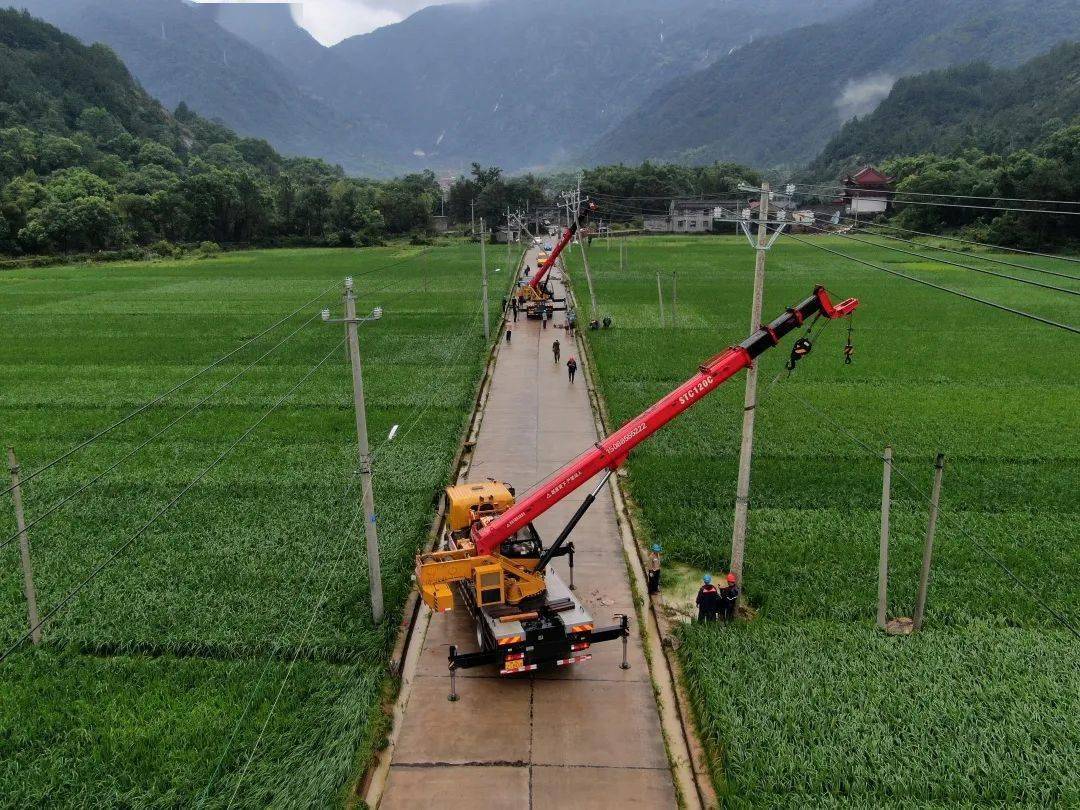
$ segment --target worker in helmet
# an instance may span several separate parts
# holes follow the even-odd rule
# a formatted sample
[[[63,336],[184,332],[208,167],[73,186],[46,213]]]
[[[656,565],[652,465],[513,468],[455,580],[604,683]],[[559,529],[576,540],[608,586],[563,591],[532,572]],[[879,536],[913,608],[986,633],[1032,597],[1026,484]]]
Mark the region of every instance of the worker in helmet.
[[[660,587],[660,582],[662,558],[661,559],[662,549],[659,544],[653,544],[649,555],[648,566],[648,594],[654,594],[659,593]]]
[[[720,595],[721,617],[726,622],[732,621],[736,615],[738,602],[740,594],[740,590],[737,583],[737,579],[734,573],[729,572],[726,577],[726,586],[720,590]]]
[[[718,590],[712,583],[712,578],[710,574],[704,574],[703,583],[697,595],[696,602],[698,609],[698,621],[703,622],[713,622],[717,620],[717,616],[720,609],[720,595]]]

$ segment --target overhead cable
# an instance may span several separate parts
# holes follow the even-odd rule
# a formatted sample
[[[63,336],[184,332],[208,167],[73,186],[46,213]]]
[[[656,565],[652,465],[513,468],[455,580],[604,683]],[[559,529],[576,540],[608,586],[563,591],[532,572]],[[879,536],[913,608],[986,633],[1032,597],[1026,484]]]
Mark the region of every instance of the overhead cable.
[[[33,626],[0,655],[0,664],[47,622],[74,600],[76,596],[98,577],[103,570],[114,561],[155,523],[222,462],[240,444],[245,440],[268,418],[345,343],[346,338],[342,338],[337,344],[279,399],[210,463],[162,507],[104,559]]]
[[[844,258],[872,269],[892,275],[996,309],[1075,334],[1080,334],[1080,328],[1069,324],[1062,323],[966,293],[888,268],[864,260],[786,232],[785,237],[794,241],[832,254]]]

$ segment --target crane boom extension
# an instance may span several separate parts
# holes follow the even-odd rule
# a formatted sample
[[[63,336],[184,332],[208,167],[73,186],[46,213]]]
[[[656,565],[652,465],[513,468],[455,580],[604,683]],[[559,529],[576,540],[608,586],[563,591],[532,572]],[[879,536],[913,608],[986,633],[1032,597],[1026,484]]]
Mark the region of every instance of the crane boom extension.
[[[478,555],[497,553],[501,543],[602,471],[617,469],[632,449],[680,414],[695,404],[741,370],[750,366],[758,356],[778,344],[781,338],[798,328],[806,319],[819,314],[831,319],[847,315],[859,305],[854,297],[834,306],[824,287],[818,287],[811,296],[767,325],[763,325],[747,339],[701,365],[698,373],[639,415],[550,476],[517,501],[515,505],[487,524],[475,523],[471,535]]]
[[[573,238],[583,221],[595,206],[589,202],[579,208],[575,221],[564,232],[560,240],[529,282],[529,286],[536,290],[540,290],[540,285],[548,272],[558,259],[561,253]]]

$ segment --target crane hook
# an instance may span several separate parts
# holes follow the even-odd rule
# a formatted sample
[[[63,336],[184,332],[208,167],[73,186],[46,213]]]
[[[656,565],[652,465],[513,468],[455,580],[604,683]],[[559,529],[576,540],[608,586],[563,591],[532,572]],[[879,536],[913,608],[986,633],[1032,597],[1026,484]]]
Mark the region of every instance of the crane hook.
[[[811,341],[806,337],[801,337],[794,342],[788,363],[786,365],[786,369],[790,371],[794,370],[797,362],[810,353],[813,345]]]
[[[851,365],[853,361],[854,345],[853,347],[852,336],[853,330],[852,315],[848,314],[848,323],[847,340],[844,349],[844,359],[845,365]]]

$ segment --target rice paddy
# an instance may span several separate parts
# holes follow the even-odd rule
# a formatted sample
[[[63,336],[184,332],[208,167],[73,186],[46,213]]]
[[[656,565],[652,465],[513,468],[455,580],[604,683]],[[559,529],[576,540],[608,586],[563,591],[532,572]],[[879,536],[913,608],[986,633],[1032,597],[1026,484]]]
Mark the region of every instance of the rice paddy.
[[[83,493],[30,529],[39,606],[47,612],[128,539],[137,538],[46,625],[41,648],[24,647],[0,666],[0,793],[6,806],[121,806],[238,805],[326,806],[342,799],[387,726],[379,706],[389,685],[385,664],[409,587],[412,561],[433,516],[432,496],[447,481],[456,446],[473,401],[487,349],[482,336],[476,246],[244,252],[203,260],[27,269],[0,273],[0,438],[17,449],[24,476],[250,340],[249,346],[24,486],[28,521],[99,476]],[[325,306],[341,316],[341,280],[355,276],[360,314],[382,305],[384,318],[360,327],[387,616],[377,627],[371,622],[359,494],[351,380],[341,325],[323,324],[317,313]],[[0,643],[5,649],[27,629],[16,543],[0,549]],[[15,531],[9,497],[0,510],[1,541]],[[172,497],[190,486],[180,502],[150,522]],[[202,479],[196,478],[236,441],[236,447]],[[496,309],[502,288],[498,275],[490,293]],[[271,324],[296,311],[277,328],[259,337]]]
[[[848,323],[817,326],[814,350],[788,379],[785,369],[791,342],[762,357],[744,586],[758,619],[729,627],[686,627],[680,648],[701,730],[712,747],[717,787],[729,806],[916,805],[991,803],[1076,804],[1080,793],[1072,761],[1080,748],[1079,645],[1040,602],[1015,584],[988,554],[1028,582],[1043,602],[1075,625],[1080,621],[1080,427],[1077,417],[1080,363],[1075,336],[887,275],[783,238],[769,254],[763,318],[769,320],[822,284],[840,296],[857,296],[862,304],[853,321],[854,363],[842,363]],[[587,333],[603,398],[615,424],[621,424],[693,374],[699,363],[747,336],[754,255],[741,237],[631,239],[622,270],[617,245],[594,239],[589,258],[601,314],[613,317],[614,329]],[[627,482],[648,541],[662,543],[668,560],[722,573],[728,564],[744,383],[739,376],[632,454]],[[912,638],[884,638],[874,628],[882,466],[879,455],[887,443],[895,450],[889,604],[890,616],[912,615],[935,454],[944,451],[947,461],[926,630]],[[905,255],[832,237],[823,244],[856,257],[1066,323],[1080,323],[1078,299],[928,261],[915,265]],[[577,252],[569,259],[580,301],[587,301]],[[1024,263],[1062,269],[1055,261],[1025,257]],[[664,293],[665,320],[660,324],[657,275]]]

